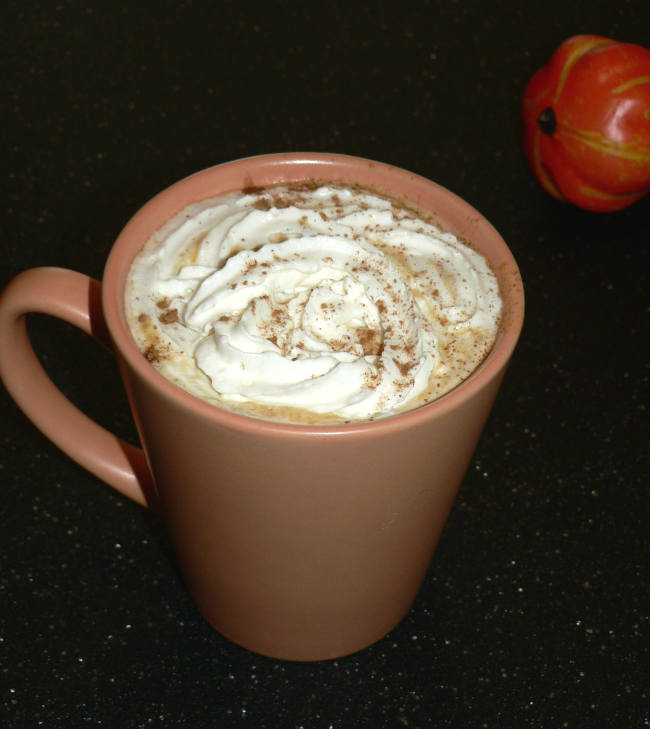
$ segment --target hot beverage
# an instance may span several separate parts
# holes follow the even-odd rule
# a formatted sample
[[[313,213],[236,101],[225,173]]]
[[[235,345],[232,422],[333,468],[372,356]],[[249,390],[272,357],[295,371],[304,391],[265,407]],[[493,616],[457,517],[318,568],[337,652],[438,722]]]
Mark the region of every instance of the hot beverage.
[[[497,280],[483,257],[467,243],[440,229],[428,214],[416,210],[409,203],[364,186],[308,181],[299,183],[245,189],[195,203],[173,218],[149,240],[133,263],[126,288],[126,309],[130,328],[144,356],[166,377],[192,394],[219,407],[255,417],[293,423],[318,424],[367,421],[410,410],[439,398],[471,375],[491,349],[498,329],[502,307]]]

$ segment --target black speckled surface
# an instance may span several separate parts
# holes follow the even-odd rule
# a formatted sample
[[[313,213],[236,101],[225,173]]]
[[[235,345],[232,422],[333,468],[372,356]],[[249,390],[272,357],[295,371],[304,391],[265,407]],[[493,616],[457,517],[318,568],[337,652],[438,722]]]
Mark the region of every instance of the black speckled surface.
[[[522,155],[518,107],[524,83],[567,35],[590,32],[648,45],[650,6],[643,0],[600,3],[547,0],[542,3],[436,1],[401,3],[79,2],[46,2],[6,2],[0,12],[3,152],[1,285],[30,265],[61,265],[101,278],[104,259],[123,223],[154,193],[186,174],[221,161],[257,153],[290,150],[338,151],[390,162],[435,179],[470,201],[498,227],[520,263],[527,290],[527,320],[524,335],[421,592],[408,616],[391,634],[368,650],[334,662],[292,664],[259,657],[226,642],[203,622],[187,596],[160,524],[154,516],[108,489],[61,454],[25,420],[2,389],[0,396],[0,727],[231,727],[328,729],[374,727],[637,729],[649,725],[647,401],[650,198],[619,214],[598,216],[555,203],[538,188]],[[55,321],[33,317],[33,340],[57,384],[91,415],[124,437],[134,435],[112,358],[80,333]]]

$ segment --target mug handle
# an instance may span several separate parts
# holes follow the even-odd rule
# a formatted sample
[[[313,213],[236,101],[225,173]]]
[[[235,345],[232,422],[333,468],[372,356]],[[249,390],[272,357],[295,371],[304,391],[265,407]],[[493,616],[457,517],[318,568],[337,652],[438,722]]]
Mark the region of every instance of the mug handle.
[[[93,421],[70,402],[54,384],[42,367],[31,345],[26,329],[26,314],[43,313],[59,318],[81,329],[112,351],[112,345],[102,311],[100,282],[87,276],[67,269],[43,267],[28,270],[15,277],[0,295],[0,376],[13,399],[32,422],[56,445],[70,457],[116,490],[144,506],[152,506],[155,488],[143,451],[119,438]]]

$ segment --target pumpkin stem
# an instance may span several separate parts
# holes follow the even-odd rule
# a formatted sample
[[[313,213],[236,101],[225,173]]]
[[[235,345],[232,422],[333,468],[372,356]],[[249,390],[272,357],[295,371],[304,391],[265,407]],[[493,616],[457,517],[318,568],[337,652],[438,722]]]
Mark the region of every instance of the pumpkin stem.
[[[543,133],[547,134],[548,136],[552,136],[556,130],[557,122],[555,114],[552,107],[546,107],[539,115],[537,119],[537,123]]]

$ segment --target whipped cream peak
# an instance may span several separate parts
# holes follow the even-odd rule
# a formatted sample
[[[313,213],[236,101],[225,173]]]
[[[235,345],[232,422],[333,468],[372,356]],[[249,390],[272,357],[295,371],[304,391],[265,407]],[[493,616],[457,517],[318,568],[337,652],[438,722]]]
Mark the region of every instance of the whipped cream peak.
[[[398,202],[364,187],[308,184],[231,193],[191,206],[149,241],[132,266],[127,289],[127,307],[132,331],[143,351],[165,375],[201,398],[250,414],[273,418],[280,409],[301,421],[310,421],[307,413],[354,421],[373,419],[423,404],[464,380],[485,356],[496,336],[501,306],[496,279],[480,254]]]

